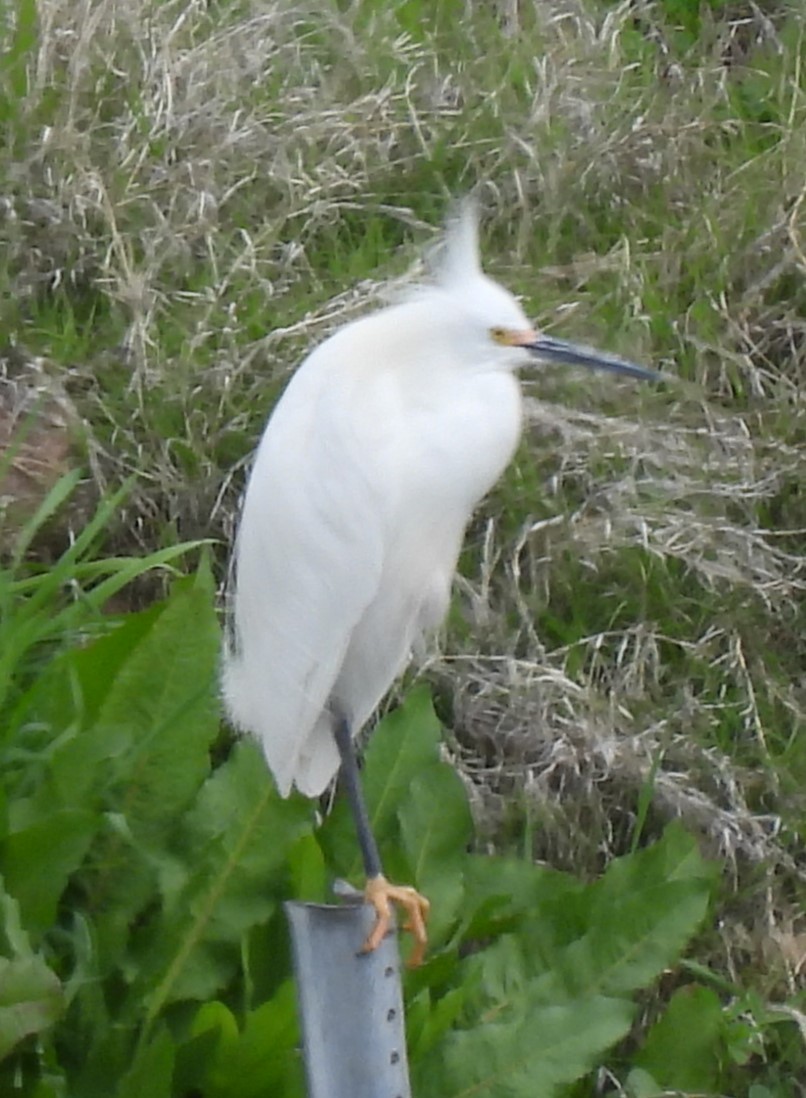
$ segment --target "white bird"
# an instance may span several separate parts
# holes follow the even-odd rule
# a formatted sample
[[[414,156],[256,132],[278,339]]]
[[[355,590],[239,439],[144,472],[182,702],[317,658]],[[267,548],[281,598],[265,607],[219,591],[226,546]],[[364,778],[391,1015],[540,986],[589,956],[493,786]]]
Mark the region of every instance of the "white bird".
[[[258,737],[280,793],[287,796],[293,784],[308,797],[320,795],[342,765],[367,873],[367,897],[378,917],[364,950],[376,947],[389,927],[390,900],[405,906],[416,942],[412,963],[423,958],[428,902],[412,889],[386,882],[363,801],[352,743],[406,663],[416,641],[443,621],[465,529],[476,505],[500,477],[515,452],[522,426],[522,399],[516,369],[538,361],[595,367],[643,379],[659,376],[639,366],[535,332],[515,297],[481,272],[475,209],[467,203],[448,231],[437,277],[400,302],[345,325],[309,354],[290,381],[261,438],[246,492],[234,550],[230,634],[224,654],[223,695],[233,725]]]

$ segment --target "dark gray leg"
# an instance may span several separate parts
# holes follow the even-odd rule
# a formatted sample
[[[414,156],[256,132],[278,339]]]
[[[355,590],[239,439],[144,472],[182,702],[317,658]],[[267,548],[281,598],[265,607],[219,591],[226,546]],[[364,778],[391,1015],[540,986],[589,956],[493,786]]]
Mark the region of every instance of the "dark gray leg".
[[[356,755],[349,724],[346,719],[337,717],[335,721],[334,735],[341,759],[340,779],[344,784],[353,814],[367,878],[372,879],[382,875],[382,866],[376,842],[372,830],[361,785]]]

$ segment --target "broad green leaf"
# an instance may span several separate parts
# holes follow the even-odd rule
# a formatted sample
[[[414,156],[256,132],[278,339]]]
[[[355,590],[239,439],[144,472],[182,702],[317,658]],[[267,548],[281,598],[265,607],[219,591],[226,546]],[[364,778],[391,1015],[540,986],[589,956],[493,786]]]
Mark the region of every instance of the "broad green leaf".
[[[9,959],[22,958],[31,958],[34,954],[28,932],[21,922],[19,902],[7,892],[2,878],[0,876],[0,952]]]
[[[573,996],[581,993],[627,995],[650,984],[675,960],[702,922],[710,900],[708,887],[696,882],[671,881],[666,887],[659,886],[625,897],[606,914],[598,910],[592,917],[590,930],[578,941],[570,945],[558,961],[557,972],[565,994]]]
[[[400,707],[389,714],[374,732],[367,751],[363,779],[372,825],[378,834],[384,834],[394,823],[397,811],[408,796],[412,782],[428,767],[438,760],[440,726],[433,709],[430,693],[426,687],[420,687],[411,692]]]
[[[458,916],[464,893],[463,866],[466,849],[472,837],[473,826],[466,794],[459,776],[446,764],[439,763],[424,770],[414,779],[398,812],[402,842],[409,859],[417,888],[432,902],[429,938],[433,944],[439,942],[443,934]]]
[[[473,836],[473,824],[466,793],[460,778],[450,766],[441,763],[425,770],[414,779],[398,812],[402,837],[416,880],[419,884],[441,872],[448,865],[463,865],[467,847]]]
[[[465,936],[469,938],[485,938],[512,928],[526,920],[533,921],[539,912],[541,925],[555,912],[565,934],[573,938],[574,923],[571,917],[576,898],[586,893],[586,885],[567,874],[514,857],[470,853],[463,858],[467,910]],[[579,921],[576,934],[583,933],[588,923],[584,918]]]
[[[299,839],[289,851],[287,859],[291,878],[292,888],[291,898],[301,901],[319,903],[325,902],[327,898],[328,879],[327,870],[321,848],[313,834],[306,834]]]
[[[434,997],[428,989],[423,990],[416,998],[407,1003],[406,1029],[411,1061],[420,1059],[430,1051],[458,1021],[464,1009],[467,996],[466,987],[460,986],[450,990],[440,997]]]
[[[173,1077],[173,1093],[177,1095],[202,1095],[209,1098],[212,1092],[211,1077],[217,1072],[219,1063],[226,1058],[228,1051],[238,1040],[239,1034],[236,1020],[230,1012],[232,1037],[229,1023],[218,1026],[205,1020],[201,1029],[197,1033],[196,1024],[199,1014],[195,1017],[190,1037],[177,1046]],[[210,1005],[223,1010],[227,1009],[219,1001],[213,1001]]]
[[[69,879],[82,862],[98,829],[100,815],[90,810],[57,808],[48,815],[42,816],[28,826],[10,832],[0,848],[0,866],[9,892],[18,900],[26,928],[30,933],[41,934],[55,922],[57,906]]]
[[[29,1035],[45,1031],[57,1021],[63,1010],[63,998],[61,986],[57,977],[40,957],[33,957],[10,960],[0,957],[0,1059],[6,1056],[17,1043]]]
[[[635,1064],[644,1069],[661,1085],[659,1092],[670,1090],[709,1092],[719,1089],[720,1075],[720,1055],[724,1047],[725,1021],[720,1001],[713,989],[692,985],[678,989],[672,997],[666,1010],[650,1031],[643,1046],[634,1058]]]
[[[609,867],[604,877],[577,898],[576,911],[587,909],[588,930],[557,954],[553,972],[545,976],[540,984],[546,1001],[583,994],[627,995],[651,983],[677,957],[706,916],[713,884],[713,870],[699,855],[694,839],[672,827],[661,841],[648,849],[620,858]],[[538,945],[543,930],[539,924],[532,930],[536,941],[535,953],[547,957],[545,945]],[[552,917],[556,920],[560,914],[555,908]]]
[[[614,860],[609,866],[597,887],[597,902],[600,907],[607,908],[613,898],[618,898],[635,889],[679,880],[703,882],[710,886],[716,880],[716,866],[702,859],[696,839],[679,823],[674,822],[666,828],[662,837],[658,842],[637,852]]]
[[[270,1000],[247,1015],[243,1031],[238,1040],[227,1048],[226,1055],[221,1056],[216,1075],[211,1079],[210,1098],[227,1098],[236,1094],[240,1098],[262,1098],[266,1095],[281,1095],[285,1098],[302,1098],[301,1060],[298,1049],[299,1039],[294,985],[289,980],[282,984]],[[237,1091],[233,1086],[233,1080],[237,1080]]]
[[[161,1028],[154,1038],[138,1055],[129,1070],[117,1085],[115,1092],[116,1098],[172,1098],[172,1089],[175,1055],[175,1045],[167,1028]]]
[[[48,783],[40,788],[39,807],[46,810],[48,800],[78,806],[65,811],[105,810],[104,825],[81,876],[81,887],[93,909],[101,969],[105,974],[121,958],[139,914],[155,899],[158,872],[166,865],[165,850],[183,810],[187,808],[209,770],[209,746],[219,731],[215,679],[219,640],[209,576],[202,572],[180,584],[159,611],[149,611],[79,654],[67,668],[70,673],[69,693],[79,721],[49,759]]]
[[[192,1036],[196,1037],[214,1028],[219,1034],[225,1048],[229,1049],[238,1040],[239,1034],[237,1022],[232,1012],[223,1002],[212,1000],[200,1006],[194,1017],[191,1029]]]
[[[532,984],[529,959],[529,946],[517,934],[508,934],[500,937],[482,951],[466,959],[463,965],[463,984],[469,989],[473,987],[481,1008],[497,1012],[514,1004],[525,994]]]
[[[218,732],[216,681],[220,636],[212,605],[212,592],[207,577],[196,577],[180,584],[148,632],[119,667],[113,684],[102,704],[90,737],[113,744],[105,760],[114,793],[116,810],[124,813],[135,836],[148,837],[161,831],[188,804],[209,769],[208,749]]]
[[[128,615],[114,630],[88,646],[65,654],[54,667],[64,683],[68,696],[51,702],[45,709],[45,715],[55,722],[58,716],[53,704],[66,703],[68,699],[78,708],[77,719],[82,727],[90,727],[98,718],[102,705],[116,685],[118,675],[125,664],[139,647],[168,606],[169,602],[160,602],[142,611]],[[67,797],[71,791],[69,787],[63,791]]]
[[[379,844],[388,875],[394,876],[394,851],[400,840],[397,825],[397,811],[407,798],[411,784],[423,771],[437,763],[440,727],[432,706],[429,690],[421,687],[412,691],[401,706],[387,715],[373,731],[368,742],[361,778],[374,834]],[[335,873],[354,878],[361,875],[361,862],[353,821],[346,798],[341,797],[317,836]]]
[[[284,801],[275,790],[259,748],[251,741],[239,741],[229,759],[204,783],[177,836],[177,851],[184,859],[188,870],[184,885],[166,897],[160,918],[144,932],[137,954],[137,970],[132,1003],[145,998],[149,1020],[155,1018],[167,1003],[182,999],[208,998],[226,985],[240,959],[239,946],[243,933],[266,920],[279,900],[278,883],[285,875],[289,849],[313,827],[311,802],[297,796]]]
[[[113,685],[119,668],[165,607],[160,603],[142,612],[129,615],[123,623],[85,647],[68,649],[51,660],[32,684],[18,699],[8,719],[7,734],[16,747],[29,753],[29,762],[25,768],[25,778],[30,781],[34,766],[46,767],[77,731],[90,725],[96,720],[100,705]],[[65,807],[83,805],[86,789],[82,780],[77,787],[66,778],[61,788],[53,788],[49,794]]]
[[[560,1085],[573,1082],[588,1072],[605,1050],[629,1032],[633,1011],[631,1005],[623,1001],[596,997],[556,1005],[533,1005],[526,998],[498,1015],[492,1012],[472,1028],[451,1033],[434,1051],[416,1066],[414,1092],[426,1098],[552,1098]]]
[[[650,1074],[641,1068],[632,1068],[626,1080],[626,1092],[629,1098],[663,1098],[665,1091]]]

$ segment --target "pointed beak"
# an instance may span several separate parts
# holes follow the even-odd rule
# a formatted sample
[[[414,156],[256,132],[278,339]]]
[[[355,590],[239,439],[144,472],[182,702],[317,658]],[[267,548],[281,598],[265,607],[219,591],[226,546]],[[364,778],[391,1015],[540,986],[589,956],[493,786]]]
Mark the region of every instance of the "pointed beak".
[[[539,359],[547,363],[586,367],[618,374],[642,380],[655,381],[663,380],[662,375],[655,371],[589,347],[578,345],[544,334],[540,334],[521,345]]]

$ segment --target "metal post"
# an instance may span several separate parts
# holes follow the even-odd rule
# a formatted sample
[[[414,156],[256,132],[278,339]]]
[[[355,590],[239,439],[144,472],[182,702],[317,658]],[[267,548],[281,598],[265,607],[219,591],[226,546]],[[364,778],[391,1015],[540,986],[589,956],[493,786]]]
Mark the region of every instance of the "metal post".
[[[375,916],[373,909],[364,903],[343,904],[339,906],[289,902],[284,905],[290,922],[309,1098],[411,1098],[406,1051],[399,950],[396,933],[389,934],[374,953],[363,954],[358,951],[372,928]]]

